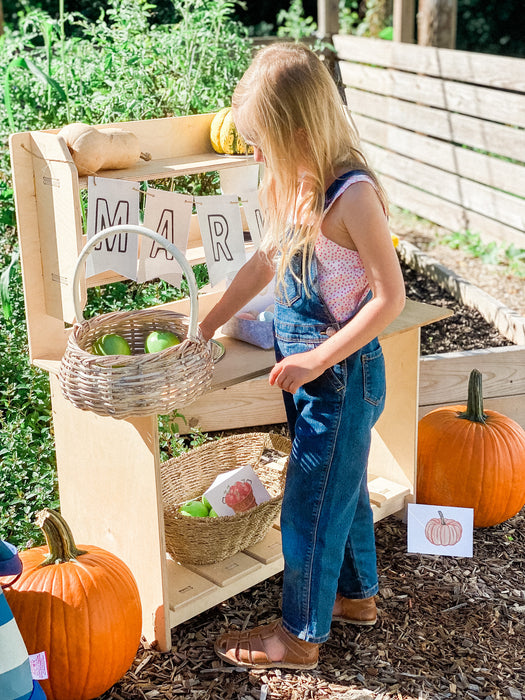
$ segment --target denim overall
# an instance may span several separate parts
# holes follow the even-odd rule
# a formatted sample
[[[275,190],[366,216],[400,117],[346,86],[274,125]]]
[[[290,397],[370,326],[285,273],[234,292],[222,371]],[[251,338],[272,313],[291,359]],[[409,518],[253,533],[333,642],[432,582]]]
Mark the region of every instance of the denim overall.
[[[289,427],[293,443],[288,468],[281,515],[281,525],[284,566],[282,613],[284,627],[301,639],[319,643],[328,639],[336,591],[348,598],[366,598],[377,594],[378,587],[373,519],[367,486],[367,465],[372,428],[383,410],[385,395],[385,373],[383,356],[379,341],[375,339],[354,354],[327,370],[318,378],[304,385],[294,394],[283,392]],[[282,284],[276,290],[274,319],[276,356],[278,361],[286,356],[311,350],[323,342],[348,322],[338,323],[320,296],[315,255],[311,263],[309,296],[301,283],[301,257],[295,256]],[[343,183],[353,171],[337,179],[326,193],[326,204],[336,198]]]

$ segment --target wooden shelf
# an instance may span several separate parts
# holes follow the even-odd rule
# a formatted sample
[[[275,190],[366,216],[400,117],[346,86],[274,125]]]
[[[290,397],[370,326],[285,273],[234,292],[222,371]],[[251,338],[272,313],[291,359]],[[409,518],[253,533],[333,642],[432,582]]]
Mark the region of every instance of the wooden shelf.
[[[211,151],[204,154],[195,155],[190,158],[186,157],[157,159],[148,161],[139,161],[133,166],[124,170],[104,170],[96,174],[100,177],[114,179],[120,179],[139,182],[156,180],[214,171],[237,167],[254,163],[253,156],[220,155]],[[79,177],[79,184],[81,188],[87,187],[87,177]]]
[[[155,415],[119,420],[78,409],[63,397],[58,380],[58,371],[74,318],[72,299],[72,274],[84,243],[79,191],[88,181],[79,177],[64,140],[56,137],[57,130],[12,134],[10,142],[31,362],[49,372],[61,510],[79,542],[90,542],[112,552],[128,564],[138,583],[143,609],[143,635],[165,652],[171,647],[170,628],[283,569],[279,527],[274,525],[261,543],[213,566],[182,566],[166,556],[160,465],[158,421]],[[406,500],[412,497],[415,481],[420,327],[450,315],[449,310],[407,300],[404,312],[380,335],[387,369],[387,393],[385,411],[374,428],[370,455],[371,475],[369,482],[374,521],[403,510]],[[207,431],[285,421],[281,391],[268,385],[266,376],[274,362],[274,350],[266,350],[217,334],[227,352],[216,365],[211,391],[183,410],[189,424]],[[217,155],[211,151],[209,132],[212,114],[96,126],[101,130],[115,125],[136,134],[142,151],[151,153],[151,161],[140,161],[129,169],[101,172],[99,176],[141,182],[253,164],[253,157]],[[187,257],[192,265],[205,261],[197,216],[192,216]],[[204,317],[224,291],[219,288],[199,294],[199,315]],[[122,278],[111,272],[90,279],[81,291],[84,299],[87,286],[105,284]],[[162,306],[189,315],[189,298]]]
[[[284,565],[280,544],[280,532],[275,526],[268,533],[262,542],[221,562],[215,564],[200,566],[183,566],[174,561],[168,556],[167,560],[170,622],[172,627],[196,615],[281,571]],[[267,542],[275,550],[272,555],[264,560],[260,553],[268,546]]]
[[[180,565],[168,555],[167,560],[169,595],[170,622],[172,627],[196,615],[279,572],[283,569],[284,563],[282,555],[280,530],[276,523],[261,542],[218,563],[206,565]],[[410,493],[410,488],[384,478],[370,475],[368,484],[374,518],[374,522],[402,510]]]

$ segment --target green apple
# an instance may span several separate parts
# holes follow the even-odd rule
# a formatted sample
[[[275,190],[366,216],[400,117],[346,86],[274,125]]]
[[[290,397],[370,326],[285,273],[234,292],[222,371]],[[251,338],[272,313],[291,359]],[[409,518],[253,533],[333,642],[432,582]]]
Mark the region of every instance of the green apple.
[[[212,508],[211,508],[208,514],[208,517],[218,517],[218,515],[216,511]]]
[[[117,334],[106,334],[95,342],[92,348],[93,354],[106,355],[132,355],[131,350],[129,345],[123,337]]]
[[[177,345],[180,343],[180,339],[173,333],[169,331],[152,331],[147,337],[145,343],[145,353],[155,353],[164,350],[169,347]]]
[[[208,517],[208,510],[204,504],[200,501],[193,500],[185,503],[179,509],[182,514],[194,517]]]
[[[98,338],[93,344],[91,350],[91,354],[102,355],[101,345],[100,347],[101,338]]]
[[[204,494],[201,498],[202,503],[205,505],[208,511],[209,512],[212,508],[212,507],[210,503],[205,495]]]

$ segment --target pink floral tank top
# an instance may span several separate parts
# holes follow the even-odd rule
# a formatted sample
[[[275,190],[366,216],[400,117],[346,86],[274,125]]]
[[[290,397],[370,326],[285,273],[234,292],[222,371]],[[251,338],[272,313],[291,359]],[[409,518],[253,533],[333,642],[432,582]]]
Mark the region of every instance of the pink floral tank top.
[[[342,322],[348,319],[360,303],[364,300],[370,289],[364,266],[358,251],[342,247],[329,239],[319,232],[315,246],[320,292],[326,304],[336,320]],[[358,172],[341,183],[340,187],[327,206],[325,213],[329,210],[333,203],[348,187],[357,182],[366,181],[375,186],[374,182],[366,173]]]

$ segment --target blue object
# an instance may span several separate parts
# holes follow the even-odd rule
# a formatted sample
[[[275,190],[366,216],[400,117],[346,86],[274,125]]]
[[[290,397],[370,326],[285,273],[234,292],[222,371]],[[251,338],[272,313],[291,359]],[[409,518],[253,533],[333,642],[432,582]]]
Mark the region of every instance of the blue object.
[[[17,548],[13,545],[0,539],[0,577],[9,576],[19,576],[22,572],[22,563],[18,555]]]
[[[15,546],[0,539],[0,577],[15,576],[9,583],[0,585],[0,700],[45,700],[46,696],[38,682],[32,679],[30,664],[27,649],[2,589],[9,586],[21,575],[23,566]]]
[[[0,590],[0,700],[45,700],[45,695],[40,685],[32,679],[30,665],[26,647],[1,587]]]
[[[273,348],[274,344],[273,321],[264,321],[253,319],[245,319],[234,316],[225,323],[222,327],[222,332],[226,335],[243,341],[264,349],[269,349]]]
[[[30,697],[30,700],[46,700],[46,696],[40,685],[37,681],[33,681],[33,691]]]

